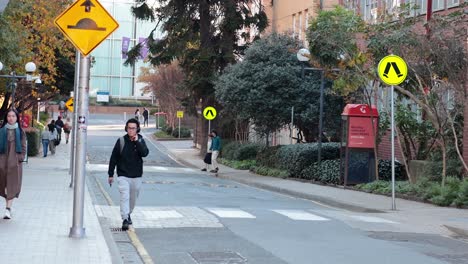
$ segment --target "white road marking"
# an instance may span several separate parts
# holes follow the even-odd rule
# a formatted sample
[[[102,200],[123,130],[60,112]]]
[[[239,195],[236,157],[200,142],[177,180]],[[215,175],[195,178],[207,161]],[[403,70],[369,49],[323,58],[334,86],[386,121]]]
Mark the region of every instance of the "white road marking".
[[[256,217],[242,210],[236,209],[213,208],[206,208],[207,210],[221,218],[248,218],[252,219],[256,218]]]
[[[271,210],[273,211],[280,214],[285,216],[293,220],[312,221],[329,221],[329,219],[319,216],[300,210]]]
[[[176,211],[174,210],[148,210],[141,209],[143,210],[140,210],[144,217],[149,220],[163,219],[174,218],[183,218],[183,216]]]
[[[360,221],[372,223],[384,223],[393,224],[397,224],[397,222],[395,222],[381,218],[369,216],[362,216],[356,215],[354,216],[350,216],[350,217]]]

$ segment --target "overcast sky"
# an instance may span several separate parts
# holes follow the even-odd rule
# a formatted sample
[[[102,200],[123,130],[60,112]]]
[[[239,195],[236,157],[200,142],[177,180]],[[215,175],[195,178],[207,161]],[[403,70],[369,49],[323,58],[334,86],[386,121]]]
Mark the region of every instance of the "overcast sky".
[[[0,0],[0,12],[4,12],[2,11],[4,10],[6,6],[9,1],[10,0]]]

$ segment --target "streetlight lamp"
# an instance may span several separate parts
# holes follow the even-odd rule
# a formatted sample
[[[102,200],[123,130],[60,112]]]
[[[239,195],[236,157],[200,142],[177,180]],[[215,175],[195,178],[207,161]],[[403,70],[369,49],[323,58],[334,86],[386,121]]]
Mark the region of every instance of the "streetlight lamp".
[[[17,85],[17,81],[20,79],[25,79],[30,82],[34,80],[36,84],[41,84],[40,76],[33,76],[32,73],[36,70],[36,66],[34,62],[27,62],[25,66],[26,75],[16,75],[16,72],[14,71],[11,72],[10,75],[0,75],[0,77],[10,79],[10,81],[8,85],[7,86],[7,90],[11,89],[12,94],[11,99],[11,104],[13,105],[15,101],[15,96]],[[3,68],[3,65],[0,61],[0,72]]]
[[[324,81],[325,70],[321,68],[317,68],[305,67],[305,63],[310,60],[310,52],[308,49],[302,48],[297,53],[297,59],[301,62],[302,66],[302,78],[304,78],[306,69],[307,70],[316,71],[320,71],[321,75],[320,92],[320,97],[319,116],[319,120],[318,153],[318,164],[320,170],[321,156],[322,139],[323,121],[323,113],[324,87],[325,79]]]

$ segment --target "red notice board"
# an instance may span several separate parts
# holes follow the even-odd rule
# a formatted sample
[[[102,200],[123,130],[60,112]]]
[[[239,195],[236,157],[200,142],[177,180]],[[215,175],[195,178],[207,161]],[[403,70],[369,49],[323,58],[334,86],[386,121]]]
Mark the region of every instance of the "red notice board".
[[[374,130],[372,130],[372,118],[366,117],[349,117],[348,138],[348,147],[353,148],[374,148],[375,133],[377,132],[377,118],[374,118]]]

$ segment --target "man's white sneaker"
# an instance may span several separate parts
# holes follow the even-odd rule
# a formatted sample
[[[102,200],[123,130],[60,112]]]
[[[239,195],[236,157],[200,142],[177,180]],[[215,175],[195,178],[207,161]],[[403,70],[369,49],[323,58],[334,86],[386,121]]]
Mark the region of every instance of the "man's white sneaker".
[[[10,210],[6,209],[5,212],[4,218],[2,219],[11,219],[11,214]]]

